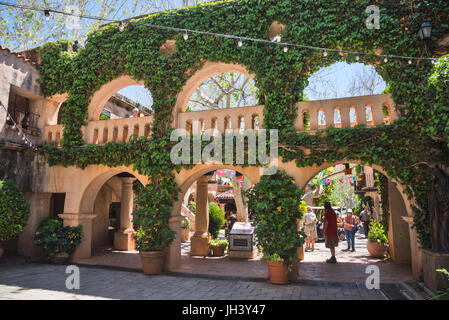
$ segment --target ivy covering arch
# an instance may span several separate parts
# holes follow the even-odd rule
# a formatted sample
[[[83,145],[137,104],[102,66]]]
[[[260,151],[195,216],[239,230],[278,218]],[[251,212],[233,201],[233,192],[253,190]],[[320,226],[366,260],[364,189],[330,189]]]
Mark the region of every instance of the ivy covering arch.
[[[405,192],[416,202],[415,222],[422,247],[428,246],[427,199],[430,182],[430,165],[448,163],[448,121],[432,130],[433,120],[447,108],[448,94],[440,91],[436,102],[435,89],[428,86],[428,79],[434,67],[429,60],[417,60],[410,64],[405,60],[394,59],[384,62],[383,55],[395,55],[418,57],[432,57],[438,38],[449,32],[448,21],[449,4],[446,0],[431,1],[376,1],[380,9],[380,29],[369,29],[364,25],[368,15],[364,10],[373,2],[366,0],[244,0],[218,2],[156,14],[130,21],[122,33],[116,24],[107,25],[91,33],[84,47],[76,53],[69,51],[69,41],[51,42],[40,48],[41,66],[41,90],[45,96],[68,92],[63,119],[64,133],[60,149],[46,144],[42,149],[50,164],[74,165],[83,168],[91,164],[102,164],[110,166],[131,165],[141,174],[147,175],[153,181],[141,190],[147,201],[146,212],[157,212],[164,222],[168,223],[173,202],[177,200],[178,188],[173,178],[174,170],[180,169],[170,162],[170,135],[173,109],[178,94],[186,82],[206,61],[243,64],[255,77],[260,103],[264,105],[264,128],[279,129],[280,153],[284,161],[293,161],[300,167],[343,160],[358,160],[383,167],[388,175],[406,186]],[[236,40],[190,33],[187,42],[181,32],[157,29],[150,25],[167,26],[269,40],[268,30],[274,20],[286,26],[282,34],[282,42],[382,55],[360,55],[360,62],[373,65],[387,83],[402,117],[390,125],[383,125],[370,128],[359,126],[352,128],[329,128],[314,135],[295,131],[293,126],[297,113],[295,104],[303,99],[309,76],[320,68],[338,61],[356,62],[356,55],[329,51],[325,57],[321,51],[292,47],[285,53],[282,46],[243,40],[243,46],[239,47]],[[142,80],[153,95],[154,118],[151,137],[134,137],[128,142],[107,144],[103,146],[84,145],[80,128],[86,123],[88,103],[97,89],[122,75],[129,75],[138,81]],[[418,39],[417,34],[423,20],[432,22],[432,40],[426,43]],[[161,54],[158,49],[168,40],[176,40],[175,51],[167,56]],[[437,64],[439,70],[443,69],[444,57]]]

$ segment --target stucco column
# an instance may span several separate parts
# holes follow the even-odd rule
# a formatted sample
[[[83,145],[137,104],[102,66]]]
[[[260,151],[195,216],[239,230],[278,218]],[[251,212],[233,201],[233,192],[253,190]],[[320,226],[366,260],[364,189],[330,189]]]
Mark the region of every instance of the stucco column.
[[[80,214],[65,213],[57,216],[63,219],[63,225],[66,226],[72,226],[72,227],[81,225],[82,227],[83,238],[81,243],[74,253],[72,259],[75,262],[80,260],[91,256],[92,232],[92,221],[96,216],[92,214]]]
[[[208,184],[209,176],[203,176],[198,179],[197,183],[196,196],[196,212],[195,221],[196,231],[191,240],[191,248],[190,255],[197,255],[206,256],[208,253],[209,234],[208,231],[209,222],[208,201]]]
[[[166,257],[165,266],[165,270],[171,270],[175,269],[180,266],[181,262],[181,239],[180,235],[181,231],[181,221],[185,218],[180,215],[175,215],[177,216],[172,216],[169,220],[170,229],[176,232],[176,236],[174,240],[168,249],[168,253]]]
[[[388,233],[390,254],[392,259],[395,263],[400,263],[411,264],[411,255],[409,227],[407,223],[401,218],[408,216],[403,199],[398,189],[388,180],[389,205],[390,209],[389,225],[389,229]]]
[[[411,260],[411,265],[413,277],[417,280],[419,280],[421,269],[422,271],[422,253],[418,241],[416,230],[413,226],[414,222],[413,221],[413,217],[408,216],[404,217],[401,218],[406,222],[407,222],[409,226],[410,238]]]
[[[37,229],[39,225],[42,220],[49,217],[50,211],[51,197],[51,193],[28,193],[28,191],[25,195],[27,201],[30,205],[30,211],[31,213],[28,219],[27,223],[22,232],[19,236],[17,249],[19,254],[26,256],[31,256],[38,255],[40,252],[39,248],[34,245],[33,238]]]
[[[135,246],[135,242],[134,237],[135,233],[132,224],[133,198],[133,182],[136,178],[128,177],[120,177],[122,184],[121,204],[120,211],[120,228],[114,235],[114,247],[119,250],[134,250]]]

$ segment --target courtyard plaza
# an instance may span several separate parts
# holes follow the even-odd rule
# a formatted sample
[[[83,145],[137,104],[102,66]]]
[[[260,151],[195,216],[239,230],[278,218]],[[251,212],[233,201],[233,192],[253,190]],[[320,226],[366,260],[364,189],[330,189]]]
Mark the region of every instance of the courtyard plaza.
[[[314,252],[305,252],[303,261],[298,264],[298,282],[318,282],[364,284],[368,275],[366,271],[367,266],[372,265],[379,267],[381,283],[395,284],[413,281],[410,265],[393,263],[390,259],[377,259],[371,258],[366,248],[367,240],[364,235],[357,233],[355,244],[355,252],[342,250],[347,248],[346,241],[340,241],[336,252],[337,264],[328,264],[324,261],[330,256],[329,249],[325,249],[324,242],[316,242]],[[232,259],[227,256],[221,257],[203,257],[190,255],[190,242],[184,242],[182,246],[181,266],[167,273],[182,276],[197,276],[205,278],[233,280],[265,281],[268,277],[268,272],[266,262],[262,260],[261,253],[254,259]],[[120,251],[109,248],[101,248],[93,252],[92,257],[79,261],[79,265],[94,266],[103,266],[141,272],[141,260],[138,251]]]

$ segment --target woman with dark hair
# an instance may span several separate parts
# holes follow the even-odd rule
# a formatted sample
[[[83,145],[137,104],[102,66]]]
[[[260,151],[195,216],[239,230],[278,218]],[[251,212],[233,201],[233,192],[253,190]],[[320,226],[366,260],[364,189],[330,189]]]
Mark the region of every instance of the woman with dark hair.
[[[327,263],[336,263],[337,261],[335,255],[335,249],[338,245],[338,234],[337,219],[336,214],[331,205],[327,200],[324,204],[325,213],[324,216],[324,229],[325,243],[325,247],[330,249],[331,254],[331,258],[326,260]]]

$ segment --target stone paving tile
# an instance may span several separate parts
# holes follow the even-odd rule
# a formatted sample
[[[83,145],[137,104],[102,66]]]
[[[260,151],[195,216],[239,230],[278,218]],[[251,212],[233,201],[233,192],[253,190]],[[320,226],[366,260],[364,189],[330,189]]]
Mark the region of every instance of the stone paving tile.
[[[214,300],[245,299],[271,300],[276,299],[291,299],[295,300],[304,299],[317,299],[321,300],[330,299],[348,299],[352,300],[367,299],[384,299],[383,295],[375,290],[369,290],[362,288],[344,288],[310,285],[292,284],[283,286],[273,285],[267,282],[258,282],[227,280],[198,279],[166,275],[154,276],[147,276],[141,273],[85,267],[80,267],[81,286],[80,290],[70,290],[65,287],[66,274],[64,266],[59,266],[40,264],[17,265],[12,268],[0,267],[0,299],[47,299],[54,300],[77,299],[136,299],[163,300],[186,299],[199,300],[210,299]]]

